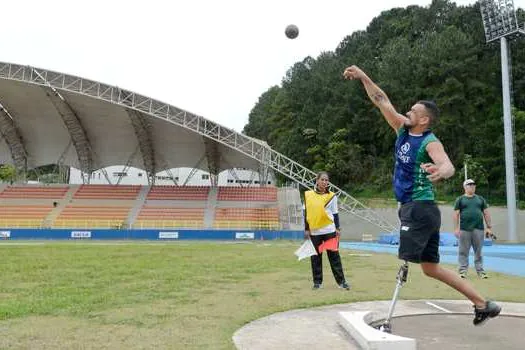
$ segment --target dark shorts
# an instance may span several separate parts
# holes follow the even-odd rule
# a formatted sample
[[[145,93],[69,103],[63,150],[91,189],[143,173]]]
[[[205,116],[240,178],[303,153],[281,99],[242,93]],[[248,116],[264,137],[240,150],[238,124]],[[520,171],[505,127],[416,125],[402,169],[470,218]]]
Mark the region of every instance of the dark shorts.
[[[439,232],[441,224],[441,213],[434,201],[414,201],[402,204],[398,212],[401,224],[400,231],[399,258],[414,263],[428,262],[433,263],[439,263]]]

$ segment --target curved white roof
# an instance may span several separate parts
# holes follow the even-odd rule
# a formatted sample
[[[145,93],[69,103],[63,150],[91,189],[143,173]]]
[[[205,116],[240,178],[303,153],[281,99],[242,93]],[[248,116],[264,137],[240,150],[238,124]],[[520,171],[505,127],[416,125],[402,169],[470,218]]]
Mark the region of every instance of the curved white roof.
[[[88,171],[118,164],[128,164],[154,173],[167,169],[181,167],[194,167],[217,173],[222,170],[237,167],[258,170],[259,163],[248,150],[238,151],[238,147],[245,146],[249,143],[267,147],[266,143],[246,136],[201,117],[152,99],[117,87],[86,79],[36,68],[0,62],[0,104],[4,107],[0,112],[0,163],[14,164],[18,167],[32,168],[47,164],[60,163]],[[221,138],[227,138],[228,142],[221,142]]]

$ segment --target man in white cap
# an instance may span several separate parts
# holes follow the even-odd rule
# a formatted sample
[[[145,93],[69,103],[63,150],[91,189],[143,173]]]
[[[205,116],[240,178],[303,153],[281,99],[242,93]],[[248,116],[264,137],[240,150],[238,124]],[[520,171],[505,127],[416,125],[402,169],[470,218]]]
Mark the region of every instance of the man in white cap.
[[[476,270],[479,277],[485,279],[488,277],[483,268],[482,249],[485,235],[483,219],[486,224],[486,235],[491,237],[492,233],[491,218],[488,209],[488,205],[485,199],[481,196],[475,194],[476,186],[474,179],[466,179],[463,183],[465,193],[456,199],[453,217],[455,233],[459,240],[458,258],[459,266],[459,273],[462,278],[466,278],[468,269],[470,248],[472,247],[474,251],[475,257],[474,261]]]

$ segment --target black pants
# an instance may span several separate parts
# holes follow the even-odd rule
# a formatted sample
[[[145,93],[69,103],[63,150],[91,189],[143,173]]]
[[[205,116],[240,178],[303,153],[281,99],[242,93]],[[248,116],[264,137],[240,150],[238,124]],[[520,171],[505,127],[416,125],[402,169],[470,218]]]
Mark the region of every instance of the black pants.
[[[333,275],[338,285],[342,284],[345,280],[341,261],[340,256],[338,251],[334,251],[326,250],[328,257]],[[322,254],[323,253],[311,256],[311,263],[313,279],[313,284],[322,284],[323,280],[322,258]],[[312,242],[317,252],[319,253],[319,247],[323,242],[332,238],[336,237],[336,232],[328,234],[320,235],[314,235],[310,236]]]

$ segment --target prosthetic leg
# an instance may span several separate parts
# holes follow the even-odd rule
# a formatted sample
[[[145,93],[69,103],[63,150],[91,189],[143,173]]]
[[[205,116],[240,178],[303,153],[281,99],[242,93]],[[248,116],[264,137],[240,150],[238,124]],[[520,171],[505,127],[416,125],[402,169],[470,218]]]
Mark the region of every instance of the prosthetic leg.
[[[391,325],[391,319],[393,315],[395,306],[398,296],[400,290],[403,285],[407,280],[408,270],[408,262],[404,261],[403,265],[400,268],[397,275],[397,283],[389,309],[387,317],[383,323],[379,328],[380,331],[388,333],[391,333],[392,328]]]

